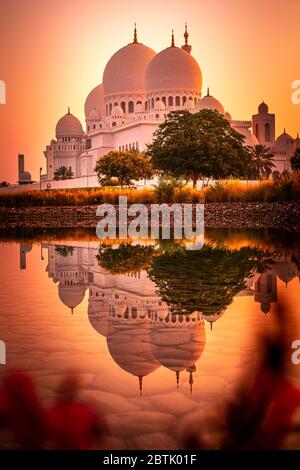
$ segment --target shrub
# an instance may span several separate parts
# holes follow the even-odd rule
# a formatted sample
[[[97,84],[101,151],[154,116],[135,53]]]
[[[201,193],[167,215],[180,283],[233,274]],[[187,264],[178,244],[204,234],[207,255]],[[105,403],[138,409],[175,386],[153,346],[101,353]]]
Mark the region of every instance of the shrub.
[[[215,183],[208,187],[198,190],[183,185],[182,181],[161,179],[154,189],[148,188],[138,189],[122,189],[115,187],[86,188],[78,189],[28,190],[17,192],[0,192],[0,206],[20,208],[25,207],[54,206],[73,206],[96,205],[103,203],[118,204],[119,196],[127,196],[128,204],[137,203],[149,204],[154,203],[205,203],[248,202],[277,202],[300,201],[300,170],[280,176],[272,181],[242,182],[238,180],[229,180]]]

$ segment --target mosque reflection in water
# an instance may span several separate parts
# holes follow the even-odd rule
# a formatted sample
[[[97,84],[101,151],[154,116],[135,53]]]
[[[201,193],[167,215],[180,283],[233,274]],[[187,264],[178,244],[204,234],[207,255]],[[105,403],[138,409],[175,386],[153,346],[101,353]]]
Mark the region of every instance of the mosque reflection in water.
[[[88,319],[93,328],[107,340],[107,345],[111,358],[125,371],[137,377],[141,395],[143,378],[162,366],[174,372],[178,386],[181,373],[188,374],[191,392],[193,384],[193,374],[205,347],[205,325],[212,329],[214,323],[223,316],[235,296],[252,296],[254,301],[258,303],[263,314],[267,314],[271,309],[272,304],[277,302],[277,283],[279,279],[287,284],[299,274],[299,268],[293,257],[288,255],[271,256],[255,249],[247,248],[232,251],[206,246],[196,253],[181,249],[168,252],[156,248],[126,245],[116,248],[100,248],[97,242],[71,242],[60,244],[42,243],[41,249],[48,258],[47,273],[57,285],[59,298],[72,314],[83,300],[88,289]],[[20,244],[20,269],[26,269],[26,256],[31,250],[30,244]]]

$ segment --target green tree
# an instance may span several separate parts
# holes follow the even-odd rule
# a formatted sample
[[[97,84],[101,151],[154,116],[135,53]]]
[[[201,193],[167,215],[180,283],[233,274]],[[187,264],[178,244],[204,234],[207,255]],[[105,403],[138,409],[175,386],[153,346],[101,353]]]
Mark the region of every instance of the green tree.
[[[71,167],[68,168],[64,166],[62,166],[56,170],[55,171],[53,177],[54,180],[62,180],[71,179],[74,177],[74,173],[72,171]]]
[[[149,268],[155,255],[157,254],[152,246],[131,245],[130,243],[122,243],[119,248],[115,249],[111,247],[100,244],[97,256],[96,257],[100,266],[113,274],[137,273],[141,271]]]
[[[274,154],[270,153],[270,148],[264,145],[259,144],[252,147],[248,147],[251,155],[257,167],[258,172],[260,177],[268,179],[272,172],[272,170],[275,166],[273,162]]]
[[[300,148],[297,148],[294,155],[291,159],[291,163],[292,171],[296,171],[300,170]]]
[[[205,315],[210,315],[226,309],[233,299],[245,286],[245,278],[252,276],[259,256],[259,250],[248,248],[243,248],[233,251],[220,247],[215,248],[209,245],[204,245],[202,249],[197,251],[191,251],[183,249],[164,253],[154,258],[149,273],[150,278],[154,281],[157,286],[159,295],[169,306],[173,313],[191,313],[195,311],[201,312]]]
[[[70,246],[56,246],[55,248],[56,254],[57,252],[60,256],[65,257],[72,256],[74,251],[74,247]]]
[[[150,158],[144,154],[137,151],[112,151],[97,161],[95,169],[100,184],[105,185],[115,177],[118,181],[120,186],[132,184],[132,180],[150,179],[153,177],[154,173]]]
[[[153,166],[171,176],[192,180],[194,188],[198,179],[208,178],[212,177],[216,179],[231,177],[250,177],[255,171],[248,149],[243,146],[244,137],[232,128],[227,120],[217,111],[204,109],[199,112],[193,114],[188,111],[177,111],[169,113],[165,121],[158,128],[154,134],[153,142],[148,147],[147,153],[152,157]]]

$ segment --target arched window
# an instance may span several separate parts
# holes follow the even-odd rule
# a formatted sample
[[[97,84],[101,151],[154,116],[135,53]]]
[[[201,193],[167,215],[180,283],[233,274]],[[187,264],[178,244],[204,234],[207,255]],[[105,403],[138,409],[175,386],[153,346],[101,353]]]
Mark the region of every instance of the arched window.
[[[115,121],[112,123],[112,127],[115,127],[117,124]]]
[[[180,97],[178,96],[176,96],[175,100],[175,104],[176,106],[180,106]]]
[[[257,123],[255,126],[255,135],[258,140],[259,140],[259,126]]]
[[[93,128],[94,129],[96,129],[96,125],[94,123]]]
[[[197,98],[195,96],[194,101],[195,106],[197,103]]]
[[[116,102],[114,102],[114,106],[118,106],[118,103]]]
[[[271,124],[267,123],[265,125],[265,140],[266,142],[270,142],[271,141],[270,130],[270,125]]]
[[[151,108],[154,108],[154,98],[152,98],[151,101]]]
[[[137,104],[142,104],[142,102],[141,101],[137,101],[136,105]]]
[[[148,109],[148,103],[146,100],[145,105],[145,111],[149,110]]]
[[[158,119],[159,118],[159,114],[157,114],[154,116]]]
[[[133,113],[134,111],[134,105],[133,101],[129,101],[128,106],[128,111],[129,113]]]
[[[162,100],[165,105],[166,105],[166,97],[162,97]]]
[[[186,103],[187,99],[187,98],[185,95],[183,98],[183,105]]]
[[[111,114],[112,110],[112,103],[110,103],[109,106],[109,116]]]
[[[126,113],[126,104],[123,100],[121,103],[121,107],[124,113]]]
[[[169,106],[173,106],[173,101],[174,103],[173,96],[169,96],[168,100],[168,104]]]

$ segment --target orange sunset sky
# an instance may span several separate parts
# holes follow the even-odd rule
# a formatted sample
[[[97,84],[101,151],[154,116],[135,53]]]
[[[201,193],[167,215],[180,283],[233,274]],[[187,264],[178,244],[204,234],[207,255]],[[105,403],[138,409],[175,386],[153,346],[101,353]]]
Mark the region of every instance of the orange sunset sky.
[[[291,102],[291,83],[300,78],[300,0],[295,0],[126,0],[0,0],[0,79],[7,83],[7,103],[0,106],[0,180],[17,181],[17,153],[25,153],[26,167],[37,180],[40,166],[45,167],[44,148],[54,135],[55,123],[71,106],[71,112],[81,119],[84,126],[84,101],[90,90],[102,81],[103,70],[110,56],[117,50],[132,41],[134,21],[137,23],[139,41],[159,51],[170,45],[171,28],[174,28],[176,45],[183,45],[184,22],[188,23],[193,55],[199,63],[203,74],[203,92],[209,85],[212,93],[236,119],[249,119],[263,98],[268,104],[270,111],[276,113],[276,124],[277,136],[285,127],[294,138],[300,129],[300,106]]]

